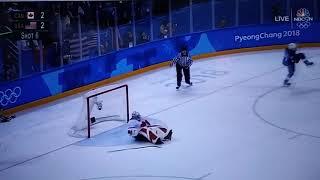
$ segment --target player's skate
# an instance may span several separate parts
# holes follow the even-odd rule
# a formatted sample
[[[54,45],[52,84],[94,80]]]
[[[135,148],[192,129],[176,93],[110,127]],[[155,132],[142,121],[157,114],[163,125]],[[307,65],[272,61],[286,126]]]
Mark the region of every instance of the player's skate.
[[[307,66],[312,66],[314,63],[310,61],[306,60],[305,59],[304,64]]]
[[[291,84],[287,78],[285,81],[284,79],[283,85],[286,86],[290,86]]]
[[[168,134],[163,138],[166,140],[171,140],[172,134],[173,133],[171,129]]]
[[[178,90],[180,87],[181,86],[176,86],[176,90]]]
[[[155,143],[157,145],[163,144],[163,141],[159,138],[158,138]]]

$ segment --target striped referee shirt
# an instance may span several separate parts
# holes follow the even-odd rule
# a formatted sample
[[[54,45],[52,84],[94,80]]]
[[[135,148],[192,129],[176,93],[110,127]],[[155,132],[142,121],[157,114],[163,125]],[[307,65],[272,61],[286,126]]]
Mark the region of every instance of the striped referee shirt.
[[[172,61],[172,63],[177,64],[178,64],[183,67],[190,67],[192,65],[193,61],[190,56],[189,54],[186,56],[182,56],[180,52]]]

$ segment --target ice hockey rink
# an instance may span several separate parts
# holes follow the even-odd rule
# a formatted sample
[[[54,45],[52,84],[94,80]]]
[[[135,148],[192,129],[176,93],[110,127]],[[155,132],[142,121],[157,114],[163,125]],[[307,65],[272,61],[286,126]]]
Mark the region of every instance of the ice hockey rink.
[[[137,111],[144,116],[165,122],[173,131],[173,140],[157,147],[148,143],[135,142],[126,133],[125,124],[116,127],[111,123],[106,131],[89,139],[83,138],[75,138],[68,135],[70,127],[81,110],[81,95],[77,95],[37,108],[16,114],[17,118],[8,123],[0,123],[0,180],[7,180],[167,180],[171,179],[224,180],[320,180],[320,49],[316,48],[300,49],[315,65],[307,68],[302,62],[297,65],[297,70],[291,87],[281,87],[288,70],[282,65],[283,50],[253,52],[216,57],[195,61],[191,69],[191,79],[194,85],[190,87],[183,86],[178,92],[175,88],[175,68],[168,67],[146,73],[118,82],[119,85],[128,84],[129,88],[130,111]]]

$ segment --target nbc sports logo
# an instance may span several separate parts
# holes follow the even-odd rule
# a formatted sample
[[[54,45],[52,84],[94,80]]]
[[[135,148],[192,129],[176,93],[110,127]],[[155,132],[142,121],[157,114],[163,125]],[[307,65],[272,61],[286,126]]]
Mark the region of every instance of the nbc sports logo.
[[[293,22],[296,22],[297,27],[299,27],[301,29],[306,29],[311,26],[311,21],[313,21],[313,17],[311,17],[310,12],[305,8],[301,8],[299,9],[298,9],[295,15],[295,17],[293,16],[292,9],[291,10],[291,15],[289,16],[275,16],[274,19],[275,22],[290,22],[291,20],[291,26],[293,29]]]
[[[10,103],[15,103],[20,96],[21,94],[21,88],[17,86],[18,87],[12,88],[14,89],[9,88],[4,91],[0,91],[0,103],[2,107],[4,107],[8,105]]]

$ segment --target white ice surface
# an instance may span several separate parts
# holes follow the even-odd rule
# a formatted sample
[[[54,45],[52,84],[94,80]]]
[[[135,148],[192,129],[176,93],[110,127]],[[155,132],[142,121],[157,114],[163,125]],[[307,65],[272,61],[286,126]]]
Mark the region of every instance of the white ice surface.
[[[159,147],[135,149],[153,144],[134,142],[126,133],[126,125],[111,129],[90,139],[71,138],[67,133],[81,109],[81,97],[76,95],[42,107],[17,114],[17,118],[11,122],[0,124],[0,180],[41,180],[117,179],[153,179],[160,180],[164,179],[245,180],[320,180],[320,49],[315,48],[301,50],[316,63],[313,67],[305,67],[302,63],[298,65],[293,86],[288,88],[280,87],[288,71],[281,64],[283,51],[270,51],[223,56],[196,61],[191,69],[192,79],[194,86],[175,91],[175,68],[165,68],[118,82],[118,84],[129,84],[130,109],[138,111],[145,116],[163,121],[174,130],[172,141]]]

